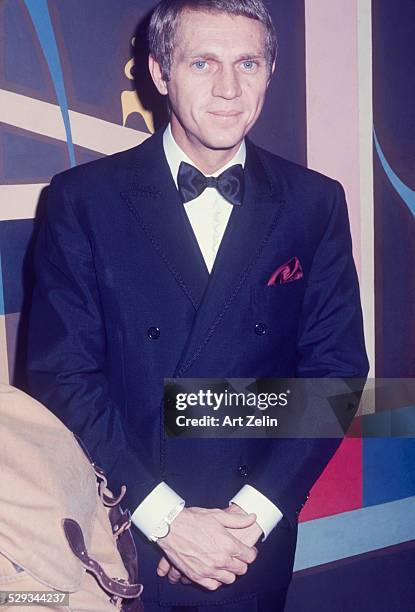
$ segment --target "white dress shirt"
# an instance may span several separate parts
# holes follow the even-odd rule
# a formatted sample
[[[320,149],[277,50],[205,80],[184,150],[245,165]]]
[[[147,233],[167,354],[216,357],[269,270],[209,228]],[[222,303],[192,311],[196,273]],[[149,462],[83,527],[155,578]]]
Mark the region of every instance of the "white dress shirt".
[[[184,204],[186,212],[209,272],[211,272],[218,250],[233,208],[232,204],[226,201],[215,188],[206,188],[204,192],[195,199]],[[167,517],[170,511],[180,505],[184,506],[186,502],[165,483],[161,482],[154,488],[133,513],[132,520],[137,527],[149,538],[159,523]],[[244,485],[241,490],[228,502],[236,504],[248,513],[255,513],[257,517],[257,522],[264,534],[263,541],[282,518],[282,513],[269,499],[252,486]],[[169,124],[164,134],[163,141],[164,151],[174,180],[177,188],[177,177],[180,163],[184,161],[196,167],[175,141]],[[211,175],[216,177],[232,165],[239,164],[244,166],[246,158],[246,148],[244,140],[237,153],[231,161]]]

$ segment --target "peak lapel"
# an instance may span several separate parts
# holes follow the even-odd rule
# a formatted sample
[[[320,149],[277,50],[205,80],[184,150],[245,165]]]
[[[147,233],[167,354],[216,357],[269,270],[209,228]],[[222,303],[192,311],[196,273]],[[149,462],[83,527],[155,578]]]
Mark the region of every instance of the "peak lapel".
[[[209,274],[199,247],[175,185],[163,148],[163,131],[160,130],[139,147],[133,165],[128,189],[120,194],[149,240],[149,247],[155,250],[197,311],[209,280]]]
[[[245,168],[246,187],[243,205],[239,207],[234,207],[218,252],[208,285],[186,348],[177,369],[177,376],[183,376],[202,352],[209,341],[227,310],[231,307],[240,289],[247,281],[250,274],[254,273],[255,265],[276,226],[284,204],[281,195],[281,189],[275,178],[270,176],[260,158],[257,149],[251,142],[247,140],[247,156]]]

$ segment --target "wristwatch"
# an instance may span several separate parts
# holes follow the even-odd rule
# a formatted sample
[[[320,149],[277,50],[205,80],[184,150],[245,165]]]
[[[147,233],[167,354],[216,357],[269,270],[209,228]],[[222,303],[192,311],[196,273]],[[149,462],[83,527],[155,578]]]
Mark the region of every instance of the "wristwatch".
[[[170,526],[177,516],[183,510],[184,506],[184,502],[181,502],[169,512],[167,516],[158,524],[150,535],[149,539],[154,542],[166,537],[170,532]]]

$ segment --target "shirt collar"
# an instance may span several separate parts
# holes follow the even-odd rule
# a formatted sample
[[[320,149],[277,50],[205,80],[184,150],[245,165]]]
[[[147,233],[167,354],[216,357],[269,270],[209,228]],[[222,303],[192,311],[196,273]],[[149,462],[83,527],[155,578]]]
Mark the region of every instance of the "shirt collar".
[[[174,180],[177,188],[177,179],[180,163],[183,161],[196,167],[196,165],[177,144],[173,136],[170,123],[169,123],[163,135],[163,145],[165,154]],[[243,140],[238,151],[232,159],[225,165],[209,176],[218,176],[228,168],[236,164],[240,164],[244,167],[246,159],[246,147],[245,140]]]

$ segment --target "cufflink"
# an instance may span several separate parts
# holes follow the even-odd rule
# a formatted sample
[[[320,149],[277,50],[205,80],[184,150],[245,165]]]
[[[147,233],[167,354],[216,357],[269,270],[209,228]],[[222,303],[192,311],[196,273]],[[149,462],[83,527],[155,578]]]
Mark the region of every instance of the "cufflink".
[[[170,525],[167,521],[166,519],[163,519],[156,527],[149,537],[152,542],[157,542],[157,540],[161,539],[167,536],[170,532]]]
[[[166,537],[170,532],[170,527],[172,523],[177,517],[184,507],[184,503],[180,503],[168,513],[168,515],[163,519],[160,522],[155,528],[153,532],[149,535],[149,539],[153,542],[157,542],[158,540]]]

